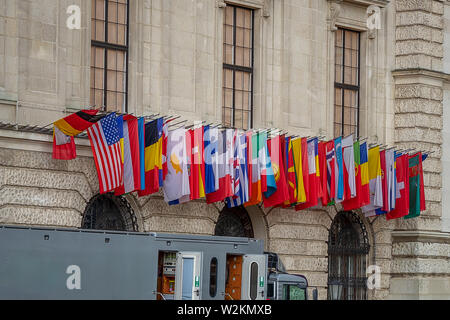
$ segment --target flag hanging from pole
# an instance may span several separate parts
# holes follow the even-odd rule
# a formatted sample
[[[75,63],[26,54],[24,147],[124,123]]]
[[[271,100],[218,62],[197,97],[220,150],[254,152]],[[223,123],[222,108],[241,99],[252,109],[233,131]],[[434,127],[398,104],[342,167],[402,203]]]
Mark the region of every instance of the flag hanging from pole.
[[[138,191],[138,196],[146,196],[158,192],[159,188],[163,186],[163,181],[161,176],[162,172],[162,140],[163,122],[163,118],[159,118],[145,124],[145,147],[144,151],[145,183],[145,190]]]
[[[342,137],[339,137],[334,140],[335,156],[335,185],[336,183],[335,190],[336,191],[335,198],[335,202],[338,203],[342,202],[344,199],[344,178],[343,165],[342,142]]]
[[[402,155],[402,154],[395,153],[396,171],[396,201],[395,208],[386,214],[386,218],[387,220],[400,218],[408,215],[409,211],[409,170],[408,155],[406,154]]]
[[[368,157],[369,176],[370,200],[370,204],[361,208],[366,217],[372,216],[376,215],[376,209],[381,208],[383,205],[382,177],[381,169],[380,151],[378,146],[369,150]]]
[[[119,186],[122,180],[123,170],[121,159],[119,132],[118,130],[115,113],[112,113],[105,117],[88,128],[88,135],[93,153],[99,180],[100,192],[102,194],[113,190]]]
[[[164,194],[164,199],[169,205],[173,205],[183,203],[189,201],[190,197],[190,192],[187,157],[186,150],[186,130],[183,128],[179,128],[168,132],[167,149],[167,160],[168,172],[163,184]]]
[[[73,136],[68,136],[61,132],[58,127],[54,126],[53,133],[53,151],[52,155],[53,159],[66,160],[71,160],[76,158],[76,148]]]
[[[140,154],[138,119],[130,114],[123,117],[124,152],[123,175],[123,184],[116,188],[115,193],[116,196],[132,192],[136,190],[140,190],[141,186],[140,177],[141,179]]]
[[[352,198],[344,200],[342,203],[344,210],[349,211],[354,210],[361,207],[362,195],[361,175],[360,156],[360,146],[359,141],[356,141],[353,146],[355,166],[355,174],[356,196]]]
[[[281,136],[276,136],[276,137],[269,139],[267,143],[268,147],[274,175],[276,186],[276,191],[267,198],[265,194],[263,199],[265,207],[275,206],[283,203],[289,199],[289,193],[286,181],[284,163],[282,155],[282,151]]]

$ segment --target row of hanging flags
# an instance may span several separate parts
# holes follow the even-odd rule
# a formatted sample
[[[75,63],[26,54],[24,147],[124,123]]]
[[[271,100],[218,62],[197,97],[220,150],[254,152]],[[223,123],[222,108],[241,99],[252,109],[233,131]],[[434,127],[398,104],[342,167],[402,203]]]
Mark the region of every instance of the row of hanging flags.
[[[232,129],[221,129],[208,125],[203,125],[189,129],[183,127],[168,131],[168,120],[161,118],[145,122],[145,117],[137,118],[132,115],[98,114],[98,110],[83,110],[54,122],[53,158],[68,160],[76,158],[74,137],[86,129],[94,156],[101,193],[113,192],[116,196],[136,191],[139,197],[157,193],[163,187],[165,201],[172,205],[203,198],[209,203],[224,201],[228,207],[257,205],[262,202],[266,208],[275,206],[299,210],[324,207],[340,203],[345,211],[361,208],[365,216],[385,215],[386,219],[418,217],[425,208],[425,201],[422,163],[428,155],[420,152],[412,155],[391,149],[381,150],[379,146],[369,147],[366,141],[354,141],[353,135],[336,138],[330,141],[321,141],[317,138],[288,137],[281,134],[270,137],[267,131],[243,131]]]

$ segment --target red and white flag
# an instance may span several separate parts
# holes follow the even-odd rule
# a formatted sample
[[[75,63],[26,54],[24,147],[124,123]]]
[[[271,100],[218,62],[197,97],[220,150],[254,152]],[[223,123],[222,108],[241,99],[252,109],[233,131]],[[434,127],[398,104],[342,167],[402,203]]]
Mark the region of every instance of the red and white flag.
[[[94,124],[87,130],[91,145],[97,170],[101,194],[111,191],[118,187],[121,183],[123,174],[123,167],[121,159],[120,141],[118,128],[115,113],[111,113]]]

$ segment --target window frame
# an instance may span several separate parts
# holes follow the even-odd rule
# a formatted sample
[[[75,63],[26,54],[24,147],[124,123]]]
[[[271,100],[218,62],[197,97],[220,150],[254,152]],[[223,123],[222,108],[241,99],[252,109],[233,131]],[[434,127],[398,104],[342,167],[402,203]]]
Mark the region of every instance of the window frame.
[[[341,89],[341,122],[340,135],[344,136],[345,116],[344,118],[345,112],[344,102],[345,96],[345,90],[355,92],[357,96],[356,101],[357,116],[356,119],[356,132],[352,133],[359,137],[360,135],[360,118],[361,96],[361,31],[348,28],[338,27],[338,30],[342,30],[342,57],[341,61],[342,75],[342,79],[340,83],[336,79],[336,73],[338,65],[337,60],[336,51],[337,49],[336,38],[334,42],[335,54],[335,60],[334,64],[335,68],[333,76],[334,78],[334,102],[333,109],[335,114],[336,108],[337,103],[336,98],[336,89]],[[357,51],[358,49],[357,62],[357,85],[346,84],[345,81],[345,44],[345,40],[346,31],[356,33],[358,36],[358,44]],[[334,118],[333,127],[333,135],[337,125],[336,120]]]
[[[103,84],[103,105],[101,106],[101,110],[106,111],[107,109],[107,85],[108,81],[107,77],[108,71],[108,50],[120,51],[125,53],[125,93],[124,91],[125,98],[123,110],[120,110],[120,112],[128,112],[128,99],[129,81],[128,77],[129,65],[129,34],[130,0],[126,0],[126,28],[125,41],[126,45],[121,45],[108,42],[108,34],[109,30],[108,25],[108,17],[109,19],[108,10],[108,4],[111,0],[105,0],[105,16],[104,37],[105,41],[93,40],[91,35],[91,47],[104,49],[104,53]],[[91,28],[93,27],[92,22],[96,17],[95,12],[91,12]],[[95,2],[97,0],[90,0]],[[96,11],[97,6],[95,6]]]
[[[253,128],[253,121],[254,89],[254,52],[255,48],[254,41],[255,10],[251,8],[241,6],[227,3],[227,7],[233,7],[233,51],[234,63],[232,64],[227,63],[223,62],[222,70],[231,70],[233,74],[232,103],[231,112],[232,110],[231,123],[231,127],[236,128],[235,112],[236,108],[235,106],[236,98],[236,86],[235,88],[236,80],[236,71],[245,72],[250,74],[251,81],[250,82],[250,100],[249,111],[245,111],[249,113],[249,125],[248,129]],[[251,16],[252,20],[251,25],[251,67],[236,65],[236,30],[237,26],[236,19],[236,12],[238,8],[252,11],[251,12]],[[222,112],[229,107],[225,107],[224,102],[222,102]],[[222,45],[222,51],[225,44],[225,40],[224,39]],[[224,88],[224,84],[222,84],[222,95]],[[224,122],[225,118],[223,115],[222,122]],[[225,61],[225,57],[223,57],[223,61]],[[223,28],[225,24],[224,22]]]

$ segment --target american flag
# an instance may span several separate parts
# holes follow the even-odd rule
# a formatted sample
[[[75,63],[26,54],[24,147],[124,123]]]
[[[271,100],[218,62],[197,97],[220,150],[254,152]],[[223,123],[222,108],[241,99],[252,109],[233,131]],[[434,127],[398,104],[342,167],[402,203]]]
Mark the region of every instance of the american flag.
[[[123,167],[121,159],[120,141],[118,128],[115,113],[111,113],[97,122],[88,129],[88,134],[93,152],[98,175],[101,194],[111,191],[120,186],[123,178]]]

